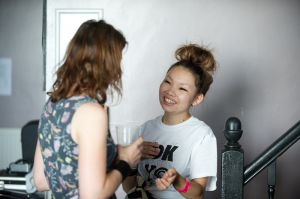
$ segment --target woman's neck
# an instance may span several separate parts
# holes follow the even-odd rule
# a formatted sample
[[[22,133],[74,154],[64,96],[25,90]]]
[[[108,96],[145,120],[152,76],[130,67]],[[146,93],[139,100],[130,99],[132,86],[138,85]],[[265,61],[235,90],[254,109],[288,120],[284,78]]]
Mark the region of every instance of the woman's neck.
[[[183,122],[187,120],[191,117],[191,114],[189,113],[180,114],[172,115],[174,114],[169,114],[165,113],[162,118],[162,122],[165,124],[170,125],[175,125]]]

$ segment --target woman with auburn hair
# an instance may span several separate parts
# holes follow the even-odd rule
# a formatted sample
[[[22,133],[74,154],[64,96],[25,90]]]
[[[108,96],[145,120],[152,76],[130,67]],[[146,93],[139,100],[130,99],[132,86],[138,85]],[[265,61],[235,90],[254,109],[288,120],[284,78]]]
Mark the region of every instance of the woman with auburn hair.
[[[142,137],[127,147],[116,146],[108,132],[108,121],[107,110],[104,104],[106,101],[108,88],[112,88],[121,94],[121,67],[122,51],[127,43],[123,35],[111,25],[102,20],[98,21],[90,20],[83,23],[78,29],[68,46],[62,65],[57,71],[57,78],[52,87],[52,91],[48,92],[49,98],[41,115],[39,126],[39,138],[36,148],[33,172],[34,172],[34,181],[38,191],[44,191],[50,189],[54,198],[85,198],[89,199],[98,198],[115,198],[114,192],[140,160],[143,141]]]

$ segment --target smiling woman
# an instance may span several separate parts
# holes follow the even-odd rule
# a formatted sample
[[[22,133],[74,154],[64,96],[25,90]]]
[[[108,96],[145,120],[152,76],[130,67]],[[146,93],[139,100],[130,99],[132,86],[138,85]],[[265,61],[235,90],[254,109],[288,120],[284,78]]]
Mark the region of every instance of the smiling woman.
[[[193,106],[201,102],[203,98],[203,94],[195,96],[197,89],[195,86],[195,78],[193,74],[189,70],[182,67],[175,67],[168,72],[164,80],[161,84],[160,89],[160,103],[164,111],[165,111],[164,122],[167,114],[169,115],[175,112],[180,113],[187,113],[186,111],[191,105]],[[184,121],[190,117],[190,114],[186,114],[179,118],[182,121]]]
[[[167,115],[172,112],[177,111],[176,118],[183,121],[190,117],[189,111],[190,106],[195,106],[201,103],[210,86],[213,81],[212,74],[215,70],[216,66],[214,58],[211,52],[204,48],[194,44],[191,44],[180,48],[176,51],[175,55],[178,61],[171,66],[167,72],[166,76],[160,86],[159,95],[160,103],[165,112],[163,119],[165,120]],[[170,121],[170,124],[179,122],[177,121]],[[181,118],[177,117],[181,113]]]
[[[175,198],[202,198],[205,191],[212,191],[216,189],[217,164],[217,150],[216,139],[210,127],[202,121],[194,117],[190,113],[190,108],[201,103],[213,80],[212,74],[216,67],[214,58],[209,50],[195,44],[191,44],[179,48],[175,53],[177,60],[169,69],[159,88],[159,98],[161,106],[165,114],[147,122],[142,127],[142,133],[145,140],[143,154],[143,159],[138,167],[138,172],[144,180],[144,189],[151,194],[150,198],[168,199]],[[132,177],[125,180],[124,184],[124,190],[128,192],[132,192],[132,187],[136,185],[139,178]],[[131,194],[127,194],[129,199]]]

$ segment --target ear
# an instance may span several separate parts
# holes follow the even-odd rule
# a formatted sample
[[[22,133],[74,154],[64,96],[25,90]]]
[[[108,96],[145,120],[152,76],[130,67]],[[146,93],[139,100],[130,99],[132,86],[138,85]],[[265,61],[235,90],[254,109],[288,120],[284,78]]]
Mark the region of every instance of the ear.
[[[204,95],[202,94],[200,94],[196,96],[193,101],[191,105],[191,106],[195,107],[193,106],[196,106],[202,102],[204,98]]]

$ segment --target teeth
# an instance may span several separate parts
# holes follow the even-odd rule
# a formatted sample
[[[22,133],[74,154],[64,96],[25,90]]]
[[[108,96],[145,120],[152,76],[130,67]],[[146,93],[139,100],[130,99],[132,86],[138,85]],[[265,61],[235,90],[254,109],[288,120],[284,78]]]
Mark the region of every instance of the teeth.
[[[175,104],[175,101],[172,100],[168,98],[165,98],[165,100],[166,102],[171,104]]]

